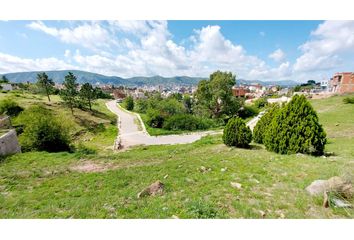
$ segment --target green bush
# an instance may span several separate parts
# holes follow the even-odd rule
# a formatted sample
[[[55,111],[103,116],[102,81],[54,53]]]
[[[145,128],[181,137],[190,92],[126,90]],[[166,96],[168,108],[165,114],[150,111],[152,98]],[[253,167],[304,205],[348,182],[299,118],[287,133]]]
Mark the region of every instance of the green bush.
[[[253,130],[253,138],[256,143],[262,144],[264,141],[264,139],[265,133],[269,126],[272,120],[278,111],[279,111],[280,107],[278,104],[274,104],[274,105],[270,107],[267,111],[261,118],[257,123]]]
[[[317,115],[315,111],[304,95],[295,95],[290,102],[283,107],[275,116],[272,120],[270,125],[265,134],[264,139],[264,143],[267,149],[274,152],[283,154],[304,153],[319,155],[323,154],[324,149],[326,142],[326,133],[319,123]]]
[[[158,128],[162,128],[162,127],[164,123],[165,119],[160,113],[160,111],[153,109],[148,109],[147,114],[147,122],[145,123],[151,127]]]
[[[233,117],[235,118],[230,119],[226,125],[224,129],[223,137],[222,138],[224,143],[229,146],[233,146],[246,148],[249,147],[249,144],[252,140],[252,133],[250,129],[241,118],[237,117]]]
[[[252,105],[253,106],[245,106],[241,108],[238,112],[238,116],[243,119],[244,119],[258,115],[259,111],[259,110],[256,106]]]
[[[130,111],[132,111],[134,108],[134,100],[132,96],[127,96],[129,97],[125,98],[124,103],[123,103],[126,109]]]
[[[191,130],[189,131],[196,130],[200,130],[207,129],[213,126],[214,126],[213,121],[208,119],[205,119],[188,114],[178,114],[180,115],[175,115],[168,118],[164,123],[163,128],[169,130]]]
[[[70,145],[69,130],[67,126],[63,124],[63,121],[52,113],[51,111],[41,106],[32,106],[21,113],[18,117],[17,121],[24,125],[23,133],[20,135],[19,139],[23,150],[28,151],[34,151],[32,150],[53,152],[66,151],[70,150]]]
[[[258,99],[254,102],[254,106],[259,109],[260,109],[267,106],[268,104],[267,99],[263,97]]]
[[[347,97],[343,99],[343,102],[347,104],[354,104],[354,97]]]
[[[0,101],[0,114],[6,114],[13,117],[18,115],[19,113],[23,111],[23,108],[18,105],[18,103],[13,100],[9,98],[7,98]]]

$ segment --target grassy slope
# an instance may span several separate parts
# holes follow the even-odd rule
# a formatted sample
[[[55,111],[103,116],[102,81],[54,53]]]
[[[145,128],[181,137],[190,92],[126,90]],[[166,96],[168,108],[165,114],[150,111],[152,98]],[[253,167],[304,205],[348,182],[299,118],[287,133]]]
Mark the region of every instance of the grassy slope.
[[[63,107],[63,104],[59,96],[55,95],[51,95],[51,102],[48,102],[47,97],[28,93],[21,93],[19,90],[7,93],[0,93],[0,99],[7,97],[12,98],[19,103],[19,105],[25,108],[37,104],[44,104],[45,107],[52,110],[56,115],[60,115],[70,126],[75,144],[81,143],[88,147],[98,150],[108,148],[112,146],[114,140],[117,135],[116,120],[116,116],[107,109],[105,105],[106,100],[101,99],[97,100],[93,106],[93,113],[77,109],[74,110],[74,117],[68,108]],[[102,124],[106,127],[101,130],[97,128],[97,124]],[[14,124],[17,123],[16,119],[13,119]]]
[[[231,218],[260,218],[260,210],[267,213],[266,217],[277,218],[283,215],[287,218],[353,218],[354,210],[326,209],[322,207],[322,199],[309,197],[303,189],[315,179],[325,179],[337,175],[350,176],[354,171],[354,133],[354,122],[349,121],[354,118],[353,105],[343,105],[341,96],[328,99],[312,101],[327,132],[330,140],[326,150],[335,152],[336,156],[327,158],[298,155],[279,155],[265,151],[261,145],[254,145],[251,150],[225,147],[222,143],[220,136],[207,137],[197,142],[187,145],[139,147],[125,152],[83,156],[78,154],[60,153],[51,154],[35,152],[15,155],[2,162],[0,166],[0,217],[6,218],[169,218],[175,215],[182,218],[212,217]],[[165,183],[166,191],[164,195],[140,199],[136,198],[137,193],[146,186],[159,179]],[[87,161],[102,164],[110,164],[116,169],[104,172],[81,173],[73,171],[69,168]],[[242,183],[242,190],[233,189],[230,185],[231,181]],[[210,167],[211,171],[202,174],[198,169],[202,166]],[[330,102],[337,106],[330,107]],[[226,171],[220,170],[227,167]]]

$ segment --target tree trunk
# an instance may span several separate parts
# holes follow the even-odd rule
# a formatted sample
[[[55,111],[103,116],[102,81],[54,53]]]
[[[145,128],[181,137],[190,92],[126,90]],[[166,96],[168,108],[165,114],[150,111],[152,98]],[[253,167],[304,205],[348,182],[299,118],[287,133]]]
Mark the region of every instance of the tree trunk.
[[[46,93],[49,103],[51,101],[50,98],[47,86],[45,87],[46,91]]]
[[[90,111],[92,111],[91,100],[90,99],[88,100],[89,106]]]

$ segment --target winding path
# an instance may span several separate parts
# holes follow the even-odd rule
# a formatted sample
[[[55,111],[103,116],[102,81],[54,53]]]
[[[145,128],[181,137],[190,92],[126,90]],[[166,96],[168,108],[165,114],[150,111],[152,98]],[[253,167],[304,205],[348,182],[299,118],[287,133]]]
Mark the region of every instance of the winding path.
[[[188,134],[173,135],[159,136],[150,136],[145,129],[144,125],[139,118],[140,116],[136,114],[126,111],[116,105],[118,104],[113,100],[106,103],[107,108],[112,112],[117,115],[119,119],[118,124],[119,132],[119,136],[121,140],[121,145],[125,148],[137,145],[153,145],[176,144],[182,144],[195,142],[204,136],[222,133],[222,130],[217,131],[213,131],[195,132]],[[141,122],[142,127],[139,127],[136,123],[137,120]]]

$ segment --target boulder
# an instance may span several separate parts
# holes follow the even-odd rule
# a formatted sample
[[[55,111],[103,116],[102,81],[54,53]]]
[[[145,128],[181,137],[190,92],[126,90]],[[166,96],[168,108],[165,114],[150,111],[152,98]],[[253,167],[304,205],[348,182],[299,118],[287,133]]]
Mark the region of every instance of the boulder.
[[[140,192],[138,193],[137,197],[139,198],[147,196],[154,196],[160,194],[162,194],[164,189],[164,184],[160,181],[159,180],[155,182],[151,184],[151,185]]]
[[[230,182],[230,184],[233,188],[240,189],[242,188],[242,184],[235,182]]]
[[[314,196],[318,196],[323,194],[326,192],[333,192],[345,198],[351,198],[353,194],[353,192],[352,185],[350,181],[343,180],[343,179],[337,176],[331,178],[327,180],[316,180],[309,185],[306,189],[306,190],[310,195]]]

